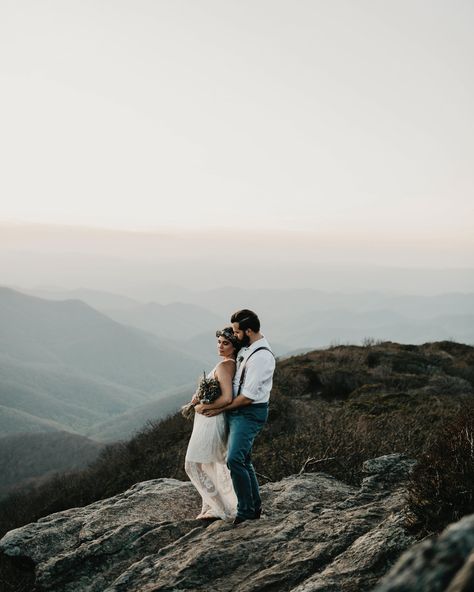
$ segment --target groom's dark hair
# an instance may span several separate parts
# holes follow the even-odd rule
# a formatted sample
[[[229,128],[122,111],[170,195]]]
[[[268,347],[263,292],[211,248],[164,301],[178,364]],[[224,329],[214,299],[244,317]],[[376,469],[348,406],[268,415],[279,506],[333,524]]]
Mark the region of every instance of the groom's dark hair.
[[[257,314],[250,310],[246,309],[242,309],[232,314],[231,318],[231,322],[234,323],[234,322],[239,324],[239,328],[244,331],[250,329],[256,333],[260,332],[260,322]]]

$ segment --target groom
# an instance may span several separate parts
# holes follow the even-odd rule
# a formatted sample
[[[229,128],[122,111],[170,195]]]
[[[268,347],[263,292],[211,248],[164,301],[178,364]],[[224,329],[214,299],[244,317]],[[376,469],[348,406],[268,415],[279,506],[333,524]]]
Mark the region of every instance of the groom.
[[[269,400],[275,366],[275,359],[267,341],[260,331],[260,322],[258,317],[252,310],[244,309],[234,313],[231,318],[234,335],[242,346],[237,358],[238,364],[233,383],[233,402],[223,409],[203,411],[205,415],[213,415],[223,410],[226,412],[229,428],[227,464],[230,471],[237,500],[237,515],[234,521],[235,526],[247,520],[261,518],[261,501],[258,483],[251,459],[252,448],[255,438],[267,421]]]

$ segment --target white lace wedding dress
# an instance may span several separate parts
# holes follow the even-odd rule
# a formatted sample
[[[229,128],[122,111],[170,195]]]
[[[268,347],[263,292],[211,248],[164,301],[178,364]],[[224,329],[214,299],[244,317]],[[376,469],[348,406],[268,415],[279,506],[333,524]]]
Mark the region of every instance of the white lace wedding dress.
[[[202,518],[211,517],[216,517],[226,520],[235,519],[237,502],[229,470],[226,465],[227,437],[227,424],[224,412],[210,418],[196,412],[194,419],[193,431],[188,446],[185,461],[185,469],[191,481],[202,497],[202,510],[198,517]],[[216,367],[208,374],[208,378],[214,377]]]

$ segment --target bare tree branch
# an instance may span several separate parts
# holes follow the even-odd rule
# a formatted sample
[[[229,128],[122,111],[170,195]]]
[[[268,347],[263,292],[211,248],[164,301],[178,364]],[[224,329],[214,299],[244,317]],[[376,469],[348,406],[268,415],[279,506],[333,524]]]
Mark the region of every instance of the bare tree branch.
[[[274,480],[271,478],[267,476],[260,473],[256,472],[256,475],[260,478],[265,480],[269,482],[273,482]]]
[[[302,475],[306,470],[309,466],[311,466],[331,460],[334,460],[338,457],[329,457],[318,459],[314,458],[308,458],[303,465],[298,474],[298,475]]]

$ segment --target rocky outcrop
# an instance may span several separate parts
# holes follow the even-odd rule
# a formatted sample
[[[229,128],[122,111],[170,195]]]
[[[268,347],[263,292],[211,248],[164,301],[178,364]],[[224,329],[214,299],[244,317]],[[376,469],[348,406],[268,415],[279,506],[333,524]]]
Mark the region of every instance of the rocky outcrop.
[[[414,546],[403,555],[374,592],[471,592],[474,588],[474,515],[470,515],[451,525],[439,536],[424,541]]]
[[[352,487],[322,473],[296,475],[261,487],[265,513],[260,520],[246,522],[236,527],[220,521],[205,525],[192,518],[199,512],[199,499],[191,484],[170,479],[160,479],[139,483],[122,494],[86,506],[57,513],[10,532],[0,542],[0,549],[9,556],[27,558],[35,565],[37,590],[61,592],[133,592],[193,590],[254,592],[271,591],[313,592],[320,591],[348,592],[372,589],[413,540],[404,530],[404,482],[413,463],[399,455],[388,455],[365,463],[364,468],[366,476],[360,488]]]

